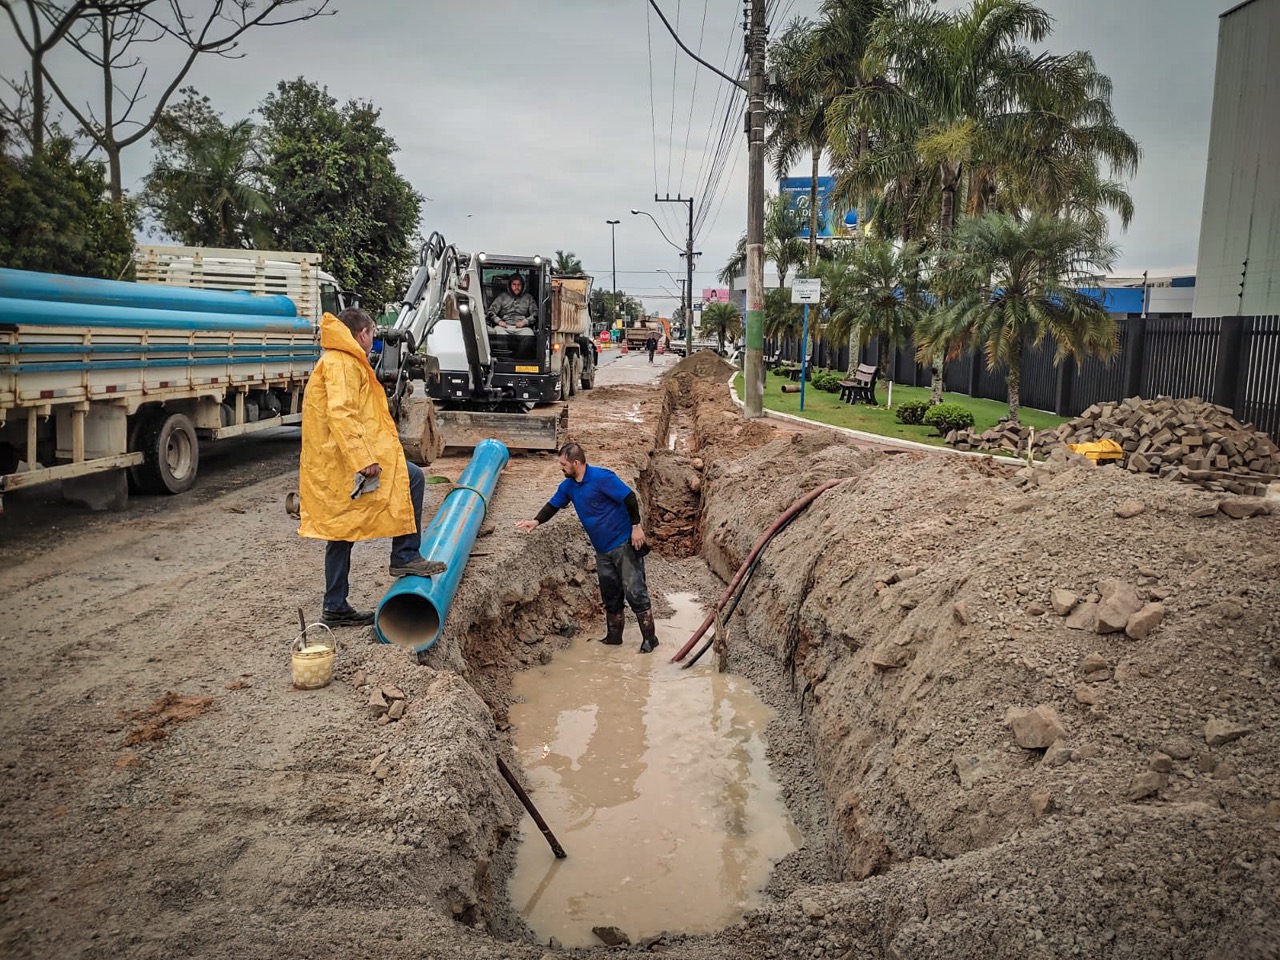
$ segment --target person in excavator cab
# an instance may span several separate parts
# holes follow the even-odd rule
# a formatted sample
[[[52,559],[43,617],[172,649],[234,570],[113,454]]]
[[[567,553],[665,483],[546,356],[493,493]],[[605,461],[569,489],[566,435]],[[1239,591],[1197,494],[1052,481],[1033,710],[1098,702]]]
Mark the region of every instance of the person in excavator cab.
[[[514,274],[507,280],[507,290],[499,294],[488,307],[487,319],[491,333],[502,334],[509,338],[519,354],[531,351],[531,347],[521,348],[522,343],[531,343],[537,324],[537,304],[534,297],[525,291],[524,278],[518,274]]]

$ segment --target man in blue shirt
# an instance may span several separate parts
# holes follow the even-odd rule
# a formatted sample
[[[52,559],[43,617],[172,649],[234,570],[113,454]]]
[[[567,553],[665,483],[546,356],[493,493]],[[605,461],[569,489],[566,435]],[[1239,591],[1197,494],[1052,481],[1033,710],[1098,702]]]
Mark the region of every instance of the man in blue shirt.
[[[643,557],[648,551],[635,493],[613,472],[605,468],[588,466],[585,453],[579,444],[570,442],[559,450],[559,465],[566,478],[533,520],[519,521],[516,525],[519,530],[531,531],[551,518],[571,502],[597,554],[597,572],[607,623],[607,635],[601,642],[611,645],[621,645],[625,619],[624,598],[637,616],[642,637],[640,653],[650,653],[658,644],[645,575]]]

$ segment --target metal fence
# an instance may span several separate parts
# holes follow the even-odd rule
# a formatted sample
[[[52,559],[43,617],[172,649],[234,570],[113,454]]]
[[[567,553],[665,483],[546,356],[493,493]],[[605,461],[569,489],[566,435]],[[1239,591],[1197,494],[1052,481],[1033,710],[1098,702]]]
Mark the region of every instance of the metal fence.
[[[1236,418],[1280,438],[1280,316],[1205,318],[1145,318],[1133,316],[1119,320],[1119,349],[1107,361],[1091,357],[1058,361],[1051,340],[1024,346],[1021,365],[1021,403],[1025,406],[1073,417],[1097,402],[1136,396],[1197,397],[1232,409]],[[1008,397],[1005,367],[989,370],[984,355],[970,353],[943,366],[945,390],[1006,403]],[[915,362],[915,345],[909,342],[891,353],[889,368],[895,383],[928,387],[931,377],[929,369]],[[831,344],[818,337],[811,360],[815,366],[848,370],[848,346]],[[799,338],[767,342],[765,351],[786,360],[799,360]],[[878,363],[880,347],[875,339],[857,351],[857,363]]]

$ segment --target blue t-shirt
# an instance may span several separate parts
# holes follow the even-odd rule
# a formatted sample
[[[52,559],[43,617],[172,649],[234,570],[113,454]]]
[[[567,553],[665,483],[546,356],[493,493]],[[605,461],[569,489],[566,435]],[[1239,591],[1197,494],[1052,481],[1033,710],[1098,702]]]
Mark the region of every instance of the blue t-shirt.
[[[587,465],[582,482],[566,477],[549,501],[552,506],[562,509],[572,503],[588,537],[597,552],[606,552],[622,545],[630,538],[631,528],[630,515],[623,501],[633,491],[612,471],[604,468]]]

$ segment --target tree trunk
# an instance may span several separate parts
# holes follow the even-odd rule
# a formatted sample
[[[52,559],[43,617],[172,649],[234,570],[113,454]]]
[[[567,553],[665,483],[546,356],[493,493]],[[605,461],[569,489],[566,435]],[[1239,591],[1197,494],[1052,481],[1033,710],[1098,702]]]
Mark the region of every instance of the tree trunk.
[[[42,153],[44,145],[45,123],[45,105],[44,80],[41,54],[37,54],[33,59],[32,68],[32,89],[33,101],[31,119],[31,140],[33,156],[38,156]]]
[[[1008,386],[1009,421],[1016,424],[1020,423],[1020,371],[1022,347],[1022,341],[1020,336],[1008,360],[1007,382]]]
[[[818,202],[818,186],[820,155],[821,151],[816,147],[812,151],[812,171],[810,193],[810,210],[808,266],[810,277],[817,258],[817,241],[819,217]]]
[[[952,172],[944,162],[940,167],[942,193],[939,226],[939,247],[945,249],[955,222],[955,207],[956,193],[962,170],[959,166]],[[946,345],[942,344],[934,357],[932,368],[930,402],[934,404],[941,403],[944,383],[944,360]]]

